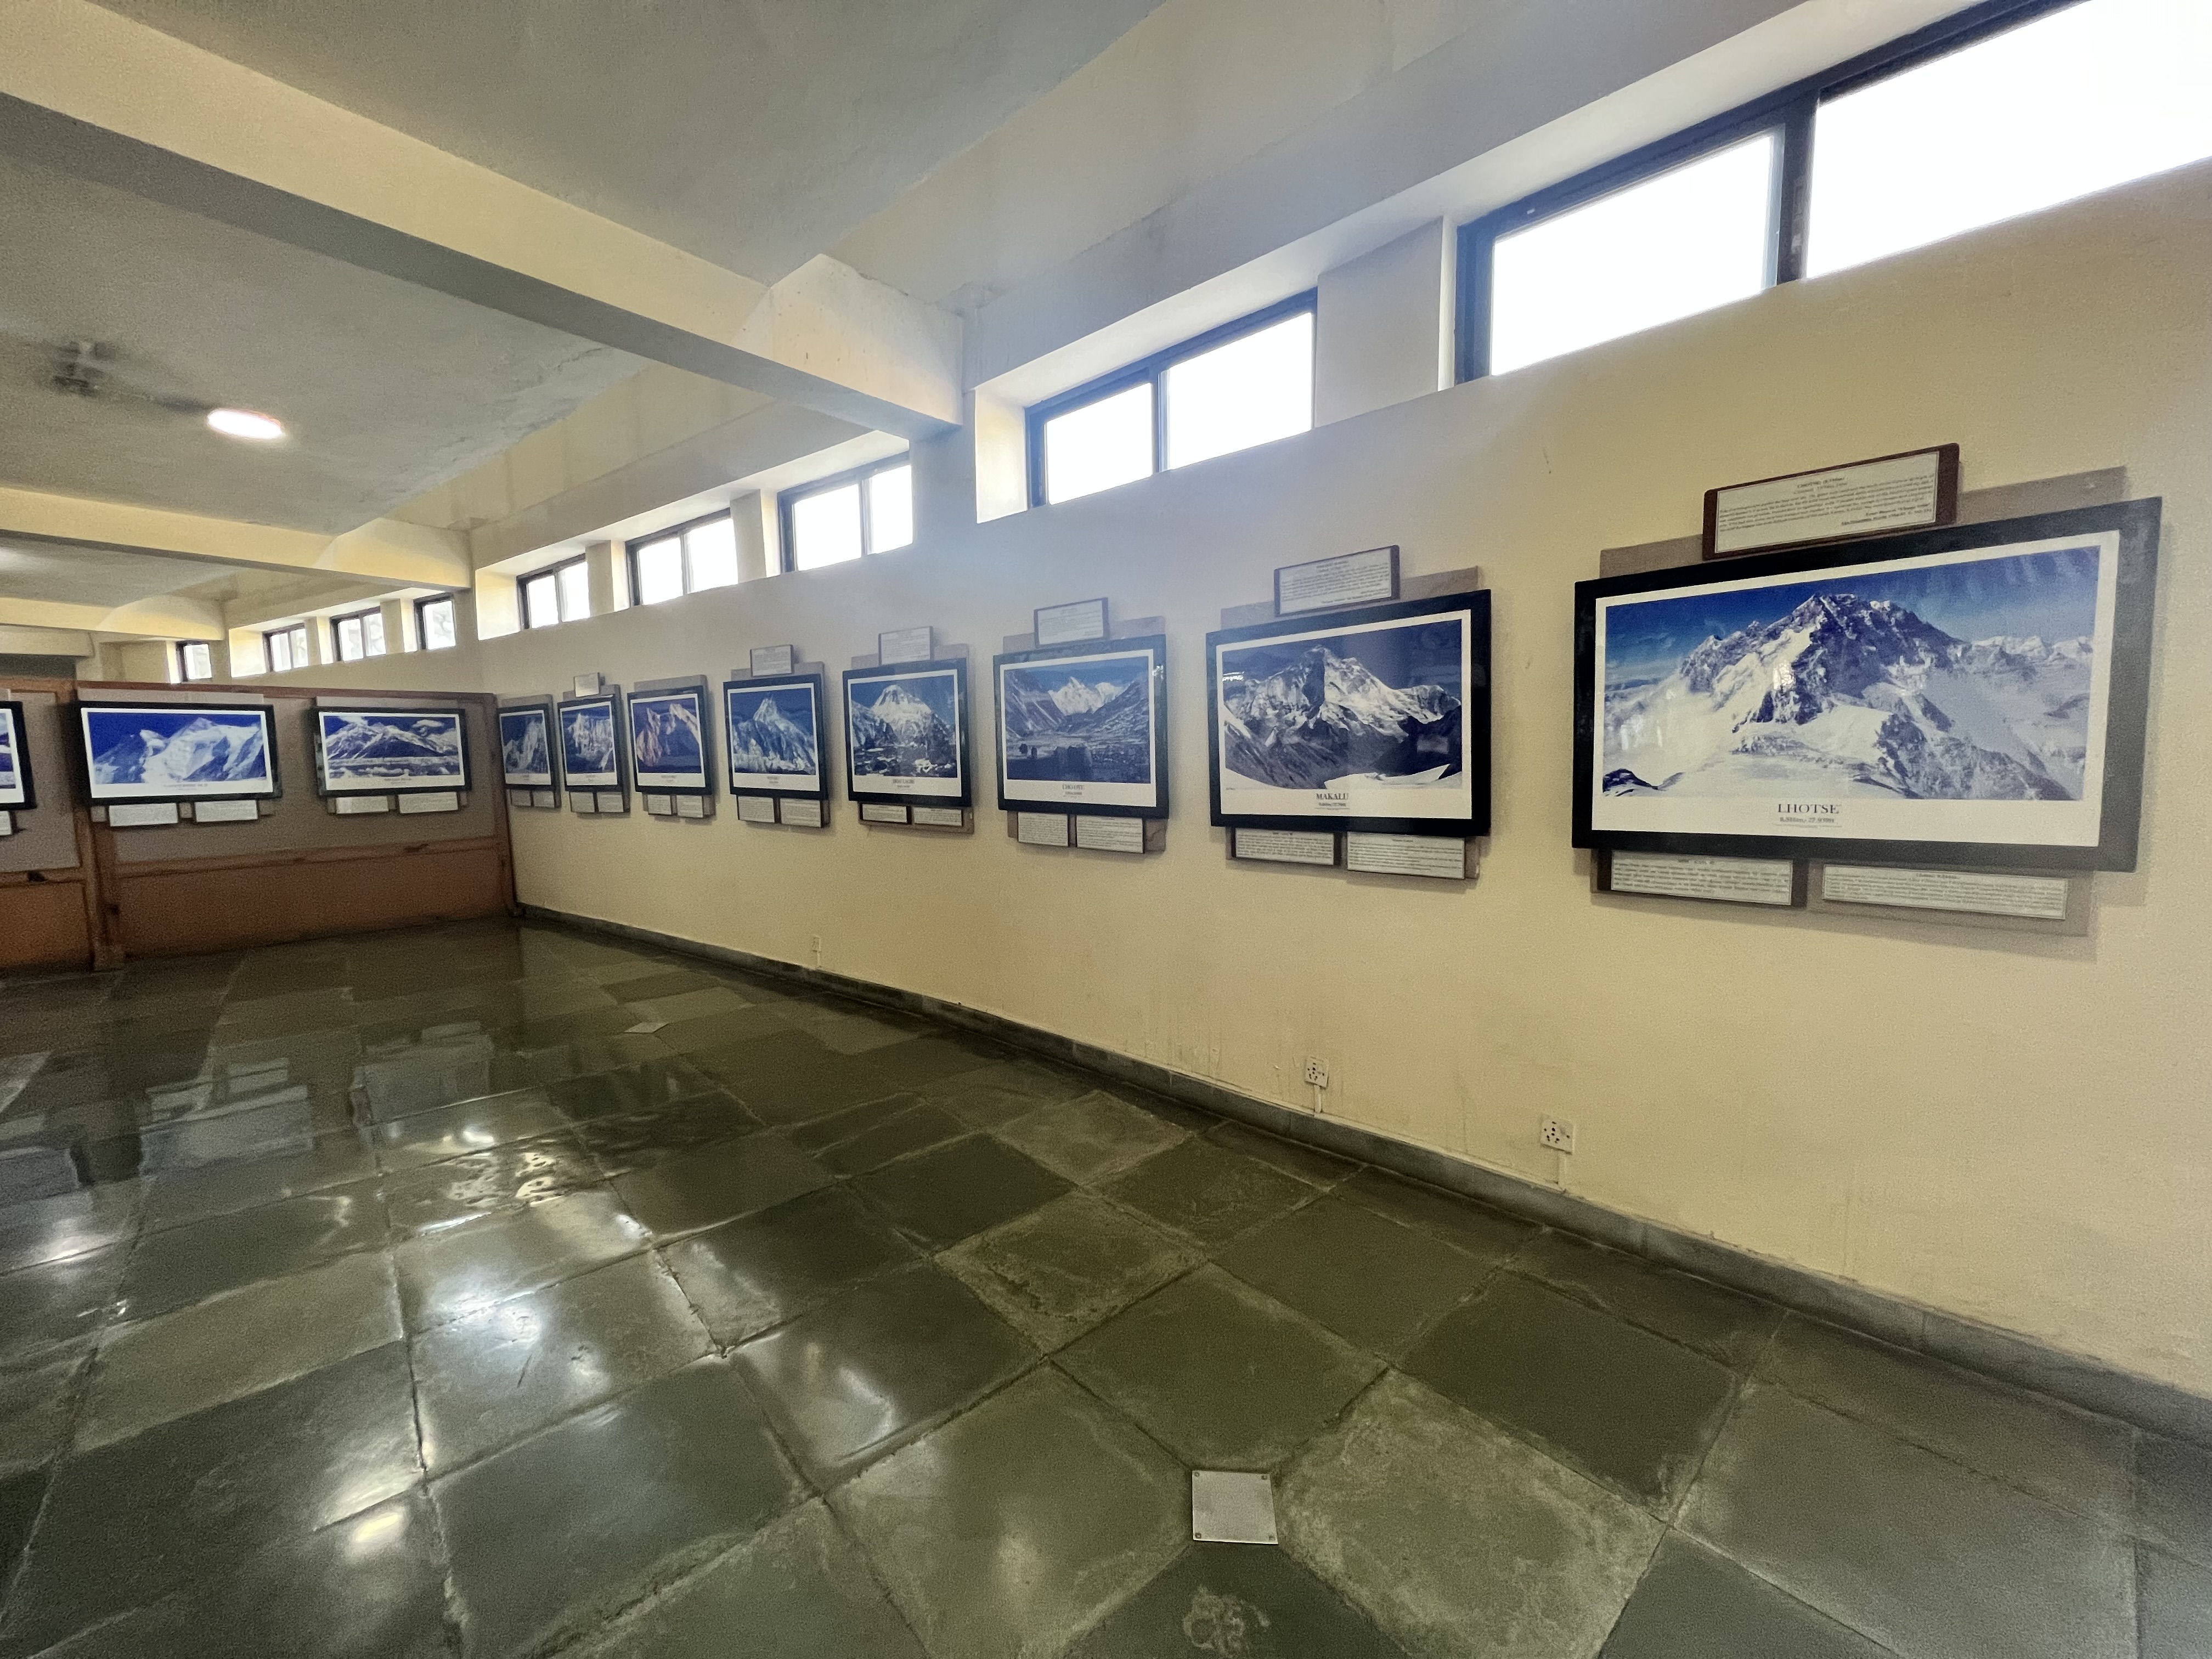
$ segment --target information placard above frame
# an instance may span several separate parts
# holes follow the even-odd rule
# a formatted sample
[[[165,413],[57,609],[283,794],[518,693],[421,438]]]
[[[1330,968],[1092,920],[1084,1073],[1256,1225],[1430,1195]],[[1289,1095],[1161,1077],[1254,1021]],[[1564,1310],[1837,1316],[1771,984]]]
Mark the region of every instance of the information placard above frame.
[[[272,707],[267,703],[83,702],[77,703],[78,754],[88,802],[98,804],[234,799],[279,799],[281,793]]]
[[[1842,862],[2055,869],[2136,866],[2160,504],[2146,499],[1577,583],[1574,846],[1750,858],[1818,857]]]
[[[1490,811],[1490,593],[1476,590],[1227,629],[1207,635],[1208,727],[1212,823],[1235,828],[1475,837],[1488,832]]]
[[[665,795],[704,797],[712,793],[709,757],[712,744],[712,714],[705,677],[641,682],[632,687],[627,697],[629,760],[635,789]]]
[[[611,811],[596,797],[612,793],[619,803],[611,811],[619,813],[627,810],[627,786],[624,757],[625,720],[619,687],[609,687],[589,696],[563,699],[556,705],[556,714],[563,781],[575,811],[602,814]]]
[[[1154,635],[1018,651],[994,658],[998,800],[1002,811],[1055,809],[1112,817],[1165,817],[1169,811],[1167,745],[1166,638]]]
[[[557,809],[558,782],[556,772],[556,740],[553,700],[549,696],[501,699],[498,714],[503,784],[508,788],[510,805],[532,809],[541,807],[540,796],[548,797],[541,805]]]
[[[465,710],[458,707],[359,707],[317,700],[313,709],[317,793],[324,797],[467,791],[471,786]]]
[[[1400,598],[1399,546],[1392,544],[1279,568],[1273,572],[1274,605],[1277,616],[1306,615],[1364,604],[1390,602]]]
[[[23,705],[20,701],[0,701],[0,811],[12,812],[35,809],[37,799],[28,751]]]
[[[730,789],[737,798],[827,799],[830,788],[823,760],[825,694],[823,675],[818,672],[730,678],[722,686]],[[775,822],[773,811],[765,818],[752,821]]]
[[[902,803],[962,810],[971,805],[970,726],[965,659],[951,659],[846,671],[842,679],[848,796],[857,802]]]
[[[1707,490],[1704,501],[1703,558],[1712,560],[1954,523],[1959,513],[1960,446],[1950,444]]]

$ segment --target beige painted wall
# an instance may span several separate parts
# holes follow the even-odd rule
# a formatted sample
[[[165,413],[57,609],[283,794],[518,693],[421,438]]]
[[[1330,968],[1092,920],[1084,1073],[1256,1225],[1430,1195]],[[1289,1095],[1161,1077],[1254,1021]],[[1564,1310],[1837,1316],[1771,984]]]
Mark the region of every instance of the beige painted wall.
[[[751,644],[789,641],[839,669],[887,626],[927,622],[983,658],[1039,604],[1108,592],[1120,613],[1170,617],[1176,810],[1165,855],[1141,862],[1018,848],[988,818],[972,841],[860,828],[843,804],[832,832],[745,827],[726,811],[709,826],[517,814],[517,867],[526,901],[738,947],[832,969],[963,1001],[1299,1106],[1304,1056],[1328,1060],[1328,1110],[1380,1131],[1548,1182],[1563,1170],[1535,1142],[1541,1112],[1578,1121],[1567,1183],[1597,1201],[2017,1330],[2212,1394],[2212,842],[2206,743],[2191,717],[2212,668],[2207,412],[2212,409],[2212,167],[2205,167],[1523,372],[1436,394],[1086,501],[994,521],[914,551],[394,664],[386,672],[453,683],[464,667],[498,691],[556,688],[586,669],[619,681],[726,668]],[[1692,532],[1706,485],[1955,439],[1970,489],[2118,464],[2166,509],[2142,868],[2099,878],[2093,934],[2069,939],[1595,902],[1567,836],[1571,581],[1595,574],[1597,549]],[[1201,641],[1222,607],[1261,599],[1279,562],[1395,541],[1414,572],[1479,563],[1495,592],[1497,821],[1480,882],[1465,891],[1229,864],[1206,816]]]

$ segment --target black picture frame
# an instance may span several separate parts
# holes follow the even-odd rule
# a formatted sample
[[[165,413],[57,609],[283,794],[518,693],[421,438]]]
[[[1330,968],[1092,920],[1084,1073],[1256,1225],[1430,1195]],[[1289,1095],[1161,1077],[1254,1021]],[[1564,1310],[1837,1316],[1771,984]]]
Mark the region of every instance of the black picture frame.
[[[2161,501],[2151,498],[1848,541],[1828,546],[1753,555],[1576,584],[1572,837],[1575,847],[1761,858],[1812,858],[1839,862],[1990,868],[2133,870],[2137,858]],[[2103,763],[2095,844],[1824,834],[1793,823],[1787,832],[1765,834],[1629,829],[1598,821],[1596,776],[1604,665],[1599,657],[1600,602],[1641,594],[1711,589],[1887,564],[1900,566],[1946,555],[2018,547],[2026,552],[2073,538],[2112,538],[2110,665],[2104,677]],[[1772,806],[1826,807],[1836,803],[1784,799]],[[1776,793],[1812,795],[1784,781]],[[1644,779],[1632,773],[1628,781],[1656,794]],[[2094,699],[2084,705],[2094,732]],[[1895,800],[1926,799],[1899,792]],[[2095,684],[2093,645],[2090,686]]]
[[[360,706],[317,702],[309,710],[311,751],[315,776],[315,793],[320,797],[469,792],[473,782],[469,749],[467,711],[460,706]],[[334,783],[330,775],[325,719],[333,716],[343,718],[375,717],[416,720],[429,719],[452,720],[458,746],[459,781],[448,776],[422,782],[392,777],[365,779],[358,782]]]
[[[1492,800],[1491,757],[1491,596],[1487,589],[1285,617],[1207,635],[1207,723],[1212,823],[1222,827],[1437,836],[1468,839],[1489,833]],[[1462,628],[1460,665],[1458,771],[1466,781],[1449,805],[1463,807],[1447,815],[1413,816],[1382,811],[1338,811],[1251,810],[1226,797],[1224,747],[1224,653],[1259,643],[1296,641],[1366,631],[1398,633],[1456,620]],[[1249,796],[1256,781],[1239,773],[1237,793]],[[1318,797],[1332,793],[1300,784],[1296,793]],[[1389,786],[1362,792],[1370,803]],[[1290,787],[1266,784],[1289,794]]]
[[[633,687],[626,695],[624,713],[627,749],[633,782],[638,792],[675,796],[707,797],[717,792],[711,778],[714,738],[709,695],[704,680],[696,684],[648,690]],[[641,751],[638,729],[639,712],[642,705],[690,702],[698,736],[700,764],[694,781],[672,784],[662,780],[673,774],[653,773],[649,782],[640,758]]]
[[[517,789],[558,789],[561,786],[560,761],[560,735],[552,698],[549,697],[538,701],[501,705],[497,711],[497,729],[503,787]],[[535,774],[516,774],[507,769],[507,737],[505,722],[512,716],[525,716],[534,714],[543,719],[547,764],[544,781],[538,781]]]
[[[1070,813],[1119,817],[1164,818],[1170,815],[1166,636],[1154,635],[1121,639],[1095,640],[1011,653],[993,658],[994,775],[1000,810]],[[1072,677],[1082,662],[1139,657],[1150,658],[1150,667],[1144,676],[1152,778],[1149,785],[1137,786],[1093,779],[1059,779],[1060,793],[1048,793],[1048,780],[1013,780],[1009,767],[1023,744],[1034,742],[1034,732],[1018,737],[1008,730],[1008,675],[1037,665],[1066,665]],[[1150,794],[1143,802],[1121,797],[1141,787]],[[1019,793],[1027,785],[1033,793]]]
[[[730,678],[721,684],[726,764],[732,796],[827,800],[830,794],[830,774],[826,738],[826,688],[821,673],[791,674]],[[746,701],[800,690],[810,694],[812,712],[811,740],[815,755],[814,783],[784,786],[759,781],[775,775],[750,770],[740,772],[736,750],[741,728],[751,723],[752,714],[742,713]],[[781,701],[777,702],[778,714],[784,714]]]
[[[282,799],[282,763],[276,741],[274,706],[268,703],[220,703],[193,702],[79,702],[75,704],[75,759],[78,781],[88,805],[179,803],[203,800]],[[118,786],[97,782],[94,763],[94,726],[101,715],[148,714],[163,720],[182,715],[253,715],[258,717],[266,762],[266,786],[244,789],[165,789],[140,786],[145,793],[118,793]]]
[[[34,777],[27,749],[27,736],[23,703],[20,701],[0,700],[0,724],[4,724],[9,735],[10,757],[15,783],[12,787],[0,793],[0,811],[14,812],[33,811],[38,805]]]
[[[627,753],[628,717],[619,691],[604,690],[589,696],[557,700],[556,706],[556,720],[562,784],[572,796],[578,792],[611,792],[628,794]],[[611,773],[581,773],[582,783],[568,763],[568,724],[571,710],[605,708],[612,728],[612,768]],[[611,777],[612,781],[599,781],[602,777]]]
[[[973,805],[972,729],[965,659],[952,658],[845,671],[842,682],[842,722],[848,797],[854,801],[966,809]],[[855,712],[872,712],[860,710],[859,697],[872,686],[886,688],[891,680],[949,677],[957,729],[952,744],[957,771],[956,788],[944,788],[940,779],[907,777],[908,787],[891,787],[872,782],[864,783],[859,769],[866,745],[855,740]],[[929,712],[941,721],[942,717],[933,706]]]

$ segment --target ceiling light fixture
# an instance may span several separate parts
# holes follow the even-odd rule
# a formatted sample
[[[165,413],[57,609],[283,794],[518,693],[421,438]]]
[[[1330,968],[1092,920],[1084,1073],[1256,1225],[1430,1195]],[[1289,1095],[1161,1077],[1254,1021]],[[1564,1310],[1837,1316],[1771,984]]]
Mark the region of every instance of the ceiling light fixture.
[[[207,424],[216,432],[236,438],[260,441],[279,439],[286,435],[283,424],[267,415],[246,410],[224,407],[212,410],[206,416]]]

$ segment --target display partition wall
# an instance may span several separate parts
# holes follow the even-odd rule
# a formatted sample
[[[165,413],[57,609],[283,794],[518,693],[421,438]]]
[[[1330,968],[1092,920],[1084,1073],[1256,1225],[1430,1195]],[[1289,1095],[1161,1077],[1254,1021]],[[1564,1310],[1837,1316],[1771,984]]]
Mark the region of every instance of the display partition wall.
[[[138,957],[240,948],[404,925],[507,914],[514,902],[512,854],[496,745],[496,702],[481,693],[382,693],[348,700],[398,710],[465,708],[471,787],[446,811],[337,811],[315,789],[313,702],[342,695],[304,687],[198,684],[190,687],[27,678],[11,681],[0,695],[23,705],[23,744],[39,784],[37,808],[12,815],[12,833],[0,836],[0,973],[109,968]],[[88,800],[77,707],[104,702],[168,706],[266,704],[272,713],[279,793],[273,799],[179,807],[174,823],[118,825]]]

